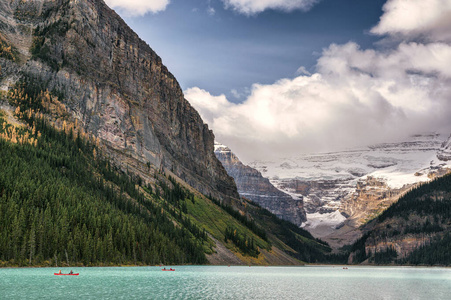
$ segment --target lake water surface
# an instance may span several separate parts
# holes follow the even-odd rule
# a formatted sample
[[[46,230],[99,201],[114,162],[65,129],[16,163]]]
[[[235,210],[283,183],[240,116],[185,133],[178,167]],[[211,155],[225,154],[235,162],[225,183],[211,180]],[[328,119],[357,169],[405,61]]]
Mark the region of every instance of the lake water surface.
[[[74,272],[79,272],[80,276],[53,276],[60,269],[52,268],[0,269],[0,299],[48,299],[52,298],[81,299],[369,299],[451,299],[451,269],[439,268],[377,267],[357,267],[349,266],[347,270],[337,266],[277,267],[229,267],[207,266],[175,266],[176,272],[162,272],[160,267],[123,267],[101,268],[73,268]],[[67,273],[71,269],[62,269],[63,273]]]

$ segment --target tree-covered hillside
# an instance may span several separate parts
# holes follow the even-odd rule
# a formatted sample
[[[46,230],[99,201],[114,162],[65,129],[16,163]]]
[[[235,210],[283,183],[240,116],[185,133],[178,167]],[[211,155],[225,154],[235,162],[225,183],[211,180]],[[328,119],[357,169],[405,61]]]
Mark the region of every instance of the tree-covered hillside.
[[[49,122],[33,113],[25,113],[21,118],[28,124],[19,130],[6,124],[4,117],[0,119],[0,134],[4,134],[8,139],[0,139],[0,163],[2,167],[0,174],[0,261],[10,265],[43,264],[50,262],[82,263],[86,265],[97,264],[206,263],[205,254],[202,245],[206,240],[206,236],[194,236],[195,228],[178,227],[157,204],[139,191],[137,183],[132,177],[116,169],[106,160],[98,154],[99,150],[91,139],[82,138],[80,133],[71,128],[64,130],[58,130],[50,126]],[[19,106],[23,111],[34,105],[39,105],[31,97],[26,104]],[[23,142],[25,136],[33,143]]]
[[[14,111],[14,117],[5,113],[0,114],[0,200],[0,265],[11,266],[77,264],[81,265],[154,264],[207,264],[206,255],[214,253],[215,239],[244,260],[251,262],[247,257],[255,258],[255,263],[263,263],[261,249],[272,254],[272,247],[277,246],[291,256],[309,262],[324,261],[324,256],[330,249],[296,226],[280,221],[270,213],[256,206],[236,203],[239,207],[228,206],[211,197],[204,196],[149,165],[148,170],[151,181],[146,182],[139,176],[117,166],[105,153],[98,140],[85,132],[76,119],[72,118],[60,101],[66,96],[56,90],[49,92],[44,81],[24,74],[21,79],[8,91],[7,99]],[[280,232],[284,233],[280,240],[275,236]]]
[[[367,233],[351,247],[351,259],[353,263],[359,263],[367,260],[371,263],[382,264],[396,263],[401,264],[450,265],[451,261],[449,255],[451,248],[450,234],[451,230],[451,175],[446,175],[431,182],[423,184],[404,195],[399,200],[366,226]]]

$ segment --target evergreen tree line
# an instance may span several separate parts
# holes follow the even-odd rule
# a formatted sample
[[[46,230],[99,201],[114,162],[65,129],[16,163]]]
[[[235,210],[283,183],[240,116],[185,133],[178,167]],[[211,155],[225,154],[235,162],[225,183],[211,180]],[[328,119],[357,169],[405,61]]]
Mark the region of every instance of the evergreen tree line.
[[[187,205],[185,200],[188,198],[194,203],[194,194],[187,191],[170,175],[168,178],[172,185],[170,188],[164,181],[159,181],[159,185],[163,191],[163,198],[171,204],[182,212],[187,214]]]
[[[230,239],[245,255],[249,255],[253,257],[257,257],[260,253],[258,249],[255,245],[253,237],[251,238],[247,237],[245,234],[241,233],[236,229],[230,226],[228,226],[225,231],[225,236],[224,241],[227,243]]]
[[[163,191],[163,201],[162,205],[165,210],[195,237],[199,240],[204,241],[208,241],[208,237],[207,233],[205,229],[201,228],[193,222],[191,220],[187,215],[188,213],[186,201],[192,201],[192,203],[195,203],[195,199],[194,194],[184,188],[170,175],[168,178],[172,185],[172,189],[162,180],[158,181],[158,185]],[[156,197],[160,197],[158,193],[157,193]],[[158,187],[155,191],[159,191]]]
[[[205,257],[199,248],[189,242],[185,245],[180,245],[187,234],[177,228],[163,216],[155,215],[153,219],[127,212],[124,208],[126,201],[113,193],[93,189],[89,185],[89,179],[80,181],[77,177],[62,174],[62,170],[51,166],[44,154],[39,158],[33,146],[25,145],[12,145],[1,140],[0,145],[2,170],[0,180],[1,199],[0,206],[0,260],[20,265],[31,264],[42,264],[46,261],[61,261],[71,263],[81,263],[85,265],[98,264],[142,263],[147,264],[163,263],[204,262]],[[189,247],[197,257],[186,251]]]
[[[451,175],[447,175],[436,179],[428,183],[423,184],[407,193],[385,211],[378,217],[378,221],[381,222],[388,218],[397,217],[401,217],[408,220],[410,214],[415,214],[421,216],[432,216],[435,218],[447,218],[451,216],[451,202],[449,198],[449,194],[451,191]]]
[[[353,263],[359,263],[364,261],[368,258],[365,247],[366,242],[370,235],[370,231],[366,233],[361,237],[352,245],[350,249],[350,253],[353,253]]]
[[[421,185],[405,194],[400,199],[381,214],[376,220],[379,225],[386,220],[397,218],[396,229],[389,224],[383,229],[368,232],[353,244],[351,248],[354,258],[354,262],[361,262],[369,258],[371,262],[382,263],[394,262],[398,264],[405,264],[450,265],[450,260],[446,257],[451,249],[451,240],[449,236],[449,226],[451,223],[451,175],[447,175],[442,177]],[[420,235],[423,234],[434,235],[432,242],[424,245],[415,250],[405,258],[397,260],[393,253],[379,253],[367,255],[365,252],[365,245],[369,239],[373,242],[381,238],[390,238],[406,234]],[[381,257],[385,255],[385,259]]]
[[[250,219],[245,215],[243,215],[238,211],[229,205],[224,204],[220,202],[220,201],[210,195],[207,197],[215,204],[220,207],[234,218],[244,225],[258,236],[262,238],[264,241],[269,242],[268,239],[266,231],[257,225],[254,221]]]
[[[451,236],[449,232],[442,237],[437,238],[429,244],[422,246],[415,250],[408,256],[404,259],[397,262],[401,264],[422,265],[451,265],[451,257],[450,253],[451,249]]]
[[[35,114],[25,114],[22,119],[31,127],[36,128],[37,147],[26,144],[14,144],[0,139],[0,162],[2,166],[0,174],[0,260],[10,265],[28,265],[56,263],[109,264],[206,263],[201,241],[197,239],[187,229],[177,227],[164,213],[141,194],[127,175],[116,172],[117,176],[113,176],[109,165],[95,157],[96,146],[89,140],[81,138],[79,133],[56,130],[45,119],[37,118]],[[33,97],[41,87],[34,85],[29,86],[22,82],[25,97],[14,97],[14,103],[24,111],[31,109],[35,112],[43,109],[41,101]],[[38,139],[38,131],[41,135]]]
[[[310,263],[346,263],[349,255],[348,253],[340,254],[331,254],[331,249],[327,243],[319,239],[315,239],[308,231],[288,221],[279,218],[268,210],[263,208],[256,203],[252,202],[252,205],[257,207],[258,213],[256,216],[260,216],[259,222],[262,223],[267,224],[267,230],[291,248],[297,252],[286,251],[289,255],[293,256],[302,261]]]
[[[376,252],[375,254],[371,256],[370,261],[376,264],[382,264],[387,265],[385,264],[390,264],[397,259],[397,251],[391,246],[381,251]]]

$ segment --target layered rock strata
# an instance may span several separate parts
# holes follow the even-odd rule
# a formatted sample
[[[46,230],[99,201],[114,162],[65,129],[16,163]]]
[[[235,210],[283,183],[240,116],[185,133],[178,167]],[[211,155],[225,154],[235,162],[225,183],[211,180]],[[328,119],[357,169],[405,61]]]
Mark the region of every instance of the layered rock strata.
[[[236,183],[240,195],[253,201],[272,212],[280,218],[287,220],[295,224],[300,226],[306,219],[302,198],[294,199],[289,195],[279,190],[273,186],[267,178],[264,178],[260,172],[248,166],[244,165],[232,151],[226,146],[216,143],[215,146],[215,153],[217,157],[221,162],[227,171],[229,175],[233,177]]]
[[[68,111],[80,121],[85,129],[101,139],[115,154],[118,161],[131,157],[145,164],[149,163],[161,170],[170,170],[176,175],[204,194],[211,194],[222,199],[239,198],[234,182],[214,155],[214,135],[203,122],[196,110],[185,99],[178,82],[163,64],[161,58],[125,24],[123,20],[101,0],[39,0],[33,1],[0,1],[0,33],[18,52],[18,62],[0,58],[2,70],[0,87],[6,91],[23,73],[42,82],[48,90],[61,97]]]

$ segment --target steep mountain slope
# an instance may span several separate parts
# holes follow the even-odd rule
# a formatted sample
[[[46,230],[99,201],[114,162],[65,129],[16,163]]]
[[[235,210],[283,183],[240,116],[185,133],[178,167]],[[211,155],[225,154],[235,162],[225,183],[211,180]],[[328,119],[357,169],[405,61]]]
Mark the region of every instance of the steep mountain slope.
[[[30,1],[0,0],[0,147],[2,164],[6,167],[0,169],[0,265],[17,266],[68,264],[91,265],[173,263],[254,264],[301,264],[300,259],[315,262],[326,259],[330,250],[325,244],[315,240],[306,232],[279,222],[271,213],[239,197],[234,182],[214,155],[212,133],[185,99],[176,80],[161,63],[161,59],[111,10],[100,0],[57,1],[43,0]],[[276,230],[284,233],[284,237],[278,238],[272,232]]]
[[[363,227],[364,235],[351,247],[350,263],[358,263],[365,262],[387,264],[391,263],[408,264],[451,265],[451,260],[448,252],[451,247],[451,175],[447,175],[431,182],[420,186],[407,193],[378,217]]]
[[[197,113],[185,99],[177,81],[162,63],[160,57],[128,27],[118,15],[99,0],[70,1],[66,0],[50,1],[45,0],[25,1],[0,1],[0,33],[2,40],[17,51],[17,60],[2,60],[2,74],[0,79],[2,90],[6,90],[24,73],[45,83],[45,88],[59,96],[72,116],[77,118],[85,130],[92,133],[108,146],[111,154],[119,162],[132,158],[144,164],[149,163],[160,169],[168,169],[204,194],[213,194],[222,199],[239,198],[235,185],[213,153],[214,136]]]
[[[2,166],[0,173],[0,265],[16,266],[76,264],[91,265],[179,263],[207,263],[205,252],[209,248],[207,235],[195,226],[186,226],[186,218],[172,216],[162,209],[163,205],[158,202],[158,197],[141,192],[136,180],[115,168],[102,155],[94,140],[67,122],[65,127],[59,130],[51,126],[51,121],[30,110],[23,115],[18,111],[25,108],[23,104],[15,112],[21,116],[22,122],[9,123],[4,111],[0,110],[0,162]],[[31,98],[25,102],[31,103]]]
[[[263,177],[260,172],[248,166],[244,165],[232,151],[226,146],[215,142],[215,154],[226,170],[229,175],[233,177],[237,186],[240,195],[257,203],[270,211],[280,218],[291,222],[299,226],[306,220],[302,197],[299,199],[294,199],[289,195],[279,190],[272,185],[267,178]]]
[[[314,240],[309,233],[280,220],[269,212],[248,202],[241,203],[238,208],[229,206],[213,198],[209,199],[193,189],[179,179],[155,170],[151,170],[153,182],[147,183],[137,174],[123,172],[109,160],[95,138],[86,133],[66,114],[62,123],[58,114],[65,111],[55,97],[40,91],[37,98],[31,87],[39,88],[31,83],[19,85],[7,94],[10,102],[18,105],[14,113],[9,105],[0,103],[0,159],[3,166],[0,175],[0,266],[67,265],[156,264],[193,263],[286,265],[300,264],[300,259],[310,262],[328,261],[330,249],[324,243]],[[13,114],[21,119],[15,121]]]

